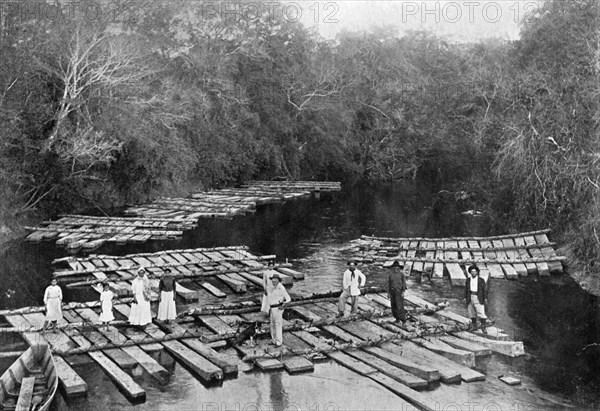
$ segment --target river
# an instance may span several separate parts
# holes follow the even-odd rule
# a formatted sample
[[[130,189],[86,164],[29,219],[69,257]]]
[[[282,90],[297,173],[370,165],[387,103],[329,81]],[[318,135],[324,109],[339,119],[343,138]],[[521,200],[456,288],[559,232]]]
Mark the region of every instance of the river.
[[[98,250],[103,254],[122,254],[159,251],[165,249],[238,245],[248,245],[252,253],[277,255],[279,261],[287,260],[306,275],[306,280],[295,283],[290,292],[301,290],[314,292],[340,288],[346,258],[342,251],[349,241],[363,234],[396,237],[418,236],[431,237],[503,234],[502,225],[483,216],[462,215],[452,202],[441,201],[436,189],[412,182],[404,184],[371,186],[365,184],[347,188],[339,193],[322,193],[320,197],[259,207],[257,214],[228,220],[201,220],[198,228],[186,234],[181,241],[154,242],[143,245],[112,246]],[[516,339],[524,341],[528,356],[510,360],[499,356],[478,365],[491,380],[505,372],[522,379],[522,387],[502,390],[507,402],[529,409],[557,407],[596,408],[600,405],[600,320],[598,299],[584,292],[566,275],[547,278],[534,276],[516,281],[494,280],[488,311],[498,326]],[[291,376],[283,372],[240,372],[238,379],[226,380],[220,387],[204,387],[168,355],[163,352],[157,359],[172,372],[168,385],[161,385],[139,370],[133,370],[135,378],[147,391],[147,401],[140,405],[131,404],[113,385],[107,376],[93,363],[82,364],[76,368],[89,385],[89,397],[67,402],[59,396],[52,407],[59,410],[74,409],[98,410],[117,409],[183,410],[328,409],[394,409],[394,394],[336,364],[328,362],[317,363],[313,373]],[[50,260],[64,256],[64,252],[49,244],[33,245],[18,241],[7,249],[0,263],[0,307],[7,308],[40,304],[51,273]],[[447,301],[459,314],[465,311],[461,301],[462,289],[451,286],[447,278],[417,284],[411,277],[408,286],[430,301]],[[431,396],[454,396],[458,404],[468,404],[471,392],[443,385],[431,391]],[[359,267],[367,276],[367,285],[384,285],[387,274],[384,269],[367,265]],[[65,301],[82,301],[98,298],[91,292],[66,290]],[[19,343],[5,338],[4,346],[14,348]],[[2,372],[7,365],[4,360],[0,365]]]

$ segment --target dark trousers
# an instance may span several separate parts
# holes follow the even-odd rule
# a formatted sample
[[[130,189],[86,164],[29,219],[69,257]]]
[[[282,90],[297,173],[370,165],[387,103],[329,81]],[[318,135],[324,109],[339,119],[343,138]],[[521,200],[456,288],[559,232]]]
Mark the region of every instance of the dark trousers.
[[[406,315],[404,307],[404,297],[402,291],[392,289],[390,292],[390,296],[392,313],[396,320],[406,321]]]

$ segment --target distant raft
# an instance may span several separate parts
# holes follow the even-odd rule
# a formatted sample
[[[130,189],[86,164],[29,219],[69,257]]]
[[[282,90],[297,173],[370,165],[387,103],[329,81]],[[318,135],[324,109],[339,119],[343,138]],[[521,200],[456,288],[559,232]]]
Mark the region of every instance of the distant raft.
[[[557,255],[554,249],[555,243],[551,243],[547,236],[549,229],[529,232],[490,237],[410,238],[396,238],[365,236],[353,241],[349,253],[353,259],[359,262],[372,263],[388,267],[396,265],[408,266],[413,272],[426,273],[434,277],[442,277],[446,272],[454,285],[463,286],[466,282],[468,265],[475,264],[480,268],[482,277],[515,279],[533,274],[544,276],[562,273],[563,269],[562,263],[567,257]]]

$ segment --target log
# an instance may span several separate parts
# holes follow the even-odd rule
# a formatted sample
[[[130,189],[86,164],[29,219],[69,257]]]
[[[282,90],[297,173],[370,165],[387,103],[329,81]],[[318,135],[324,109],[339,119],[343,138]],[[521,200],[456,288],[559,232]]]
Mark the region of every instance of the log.
[[[196,339],[183,339],[180,341],[205,358],[222,369],[225,376],[236,376],[238,373],[238,369],[237,365],[230,363],[226,358],[222,356],[212,348]]]
[[[357,359],[374,368],[380,372],[409,387],[414,388],[422,388],[427,386],[427,381],[424,380],[412,374],[392,365],[385,361],[375,356],[360,350],[346,350],[343,352]]]
[[[206,383],[214,383],[223,380],[223,371],[218,367],[194,351],[175,340],[171,340],[169,341],[164,341],[163,344],[168,351],[176,358],[184,364],[197,376]]]
[[[87,384],[66,362],[61,356],[54,356],[54,360],[59,381],[59,383],[67,397],[71,397],[85,395],[88,389]]]
[[[145,401],[146,395],[145,391],[128,375],[102,353],[98,351],[92,351],[88,353],[92,358],[95,361],[100,365],[105,372],[125,395],[129,399],[133,401]]]
[[[489,348],[493,351],[510,357],[517,357],[525,354],[523,343],[519,341],[503,341],[487,339],[468,332],[461,331],[461,332],[452,333],[457,337],[483,345]]]
[[[292,374],[302,372],[313,371],[314,367],[313,363],[303,357],[299,356],[295,356],[291,357],[285,357],[282,362],[284,367],[288,373]]]
[[[474,352],[475,357],[480,357],[487,356],[491,355],[491,350],[487,347],[476,343],[472,341],[466,340],[450,335],[443,335],[436,337],[440,340],[451,346],[462,350]]]
[[[442,356],[417,345],[411,341],[403,341],[396,343],[386,343],[385,348],[395,352],[394,350],[399,350],[404,353],[418,356],[419,361],[424,361],[430,364],[434,364],[446,373],[455,373],[459,375],[461,380],[465,382],[472,382],[485,380],[485,375],[465,366],[456,363]]]
[[[387,362],[412,374],[428,382],[433,382],[441,379],[439,370],[428,366],[419,365],[402,356],[397,355],[391,352],[378,347],[363,347],[363,350]]]
[[[459,237],[437,238],[436,239],[417,237],[402,238],[380,237],[362,235],[361,239],[371,240],[388,241],[392,241],[396,242],[404,240],[415,241],[427,240],[444,241],[477,240],[488,240],[508,238],[513,238],[529,236],[540,234],[546,234],[550,232],[550,229],[542,229],[544,230],[531,231],[522,233],[501,235],[497,236],[479,237],[469,236],[471,237]]]

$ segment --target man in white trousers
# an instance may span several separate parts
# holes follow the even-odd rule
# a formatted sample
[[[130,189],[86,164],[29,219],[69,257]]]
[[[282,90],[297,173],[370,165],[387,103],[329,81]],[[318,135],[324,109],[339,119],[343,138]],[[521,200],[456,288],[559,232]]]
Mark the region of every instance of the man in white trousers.
[[[282,334],[283,332],[283,313],[285,306],[285,304],[291,301],[291,299],[285,288],[280,281],[281,280],[278,274],[274,274],[271,279],[273,287],[268,294],[268,298],[270,307],[270,327],[272,342],[270,343],[280,348],[283,342]]]
[[[364,287],[366,281],[366,277],[361,271],[356,269],[356,262],[348,262],[349,269],[344,272],[343,277],[343,290],[340,296],[338,306],[338,312],[337,317],[343,317],[347,300],[350,296],[352,305],[351,314],[356,314],[358,307],[358,297],[361,293],[360,288]]]

